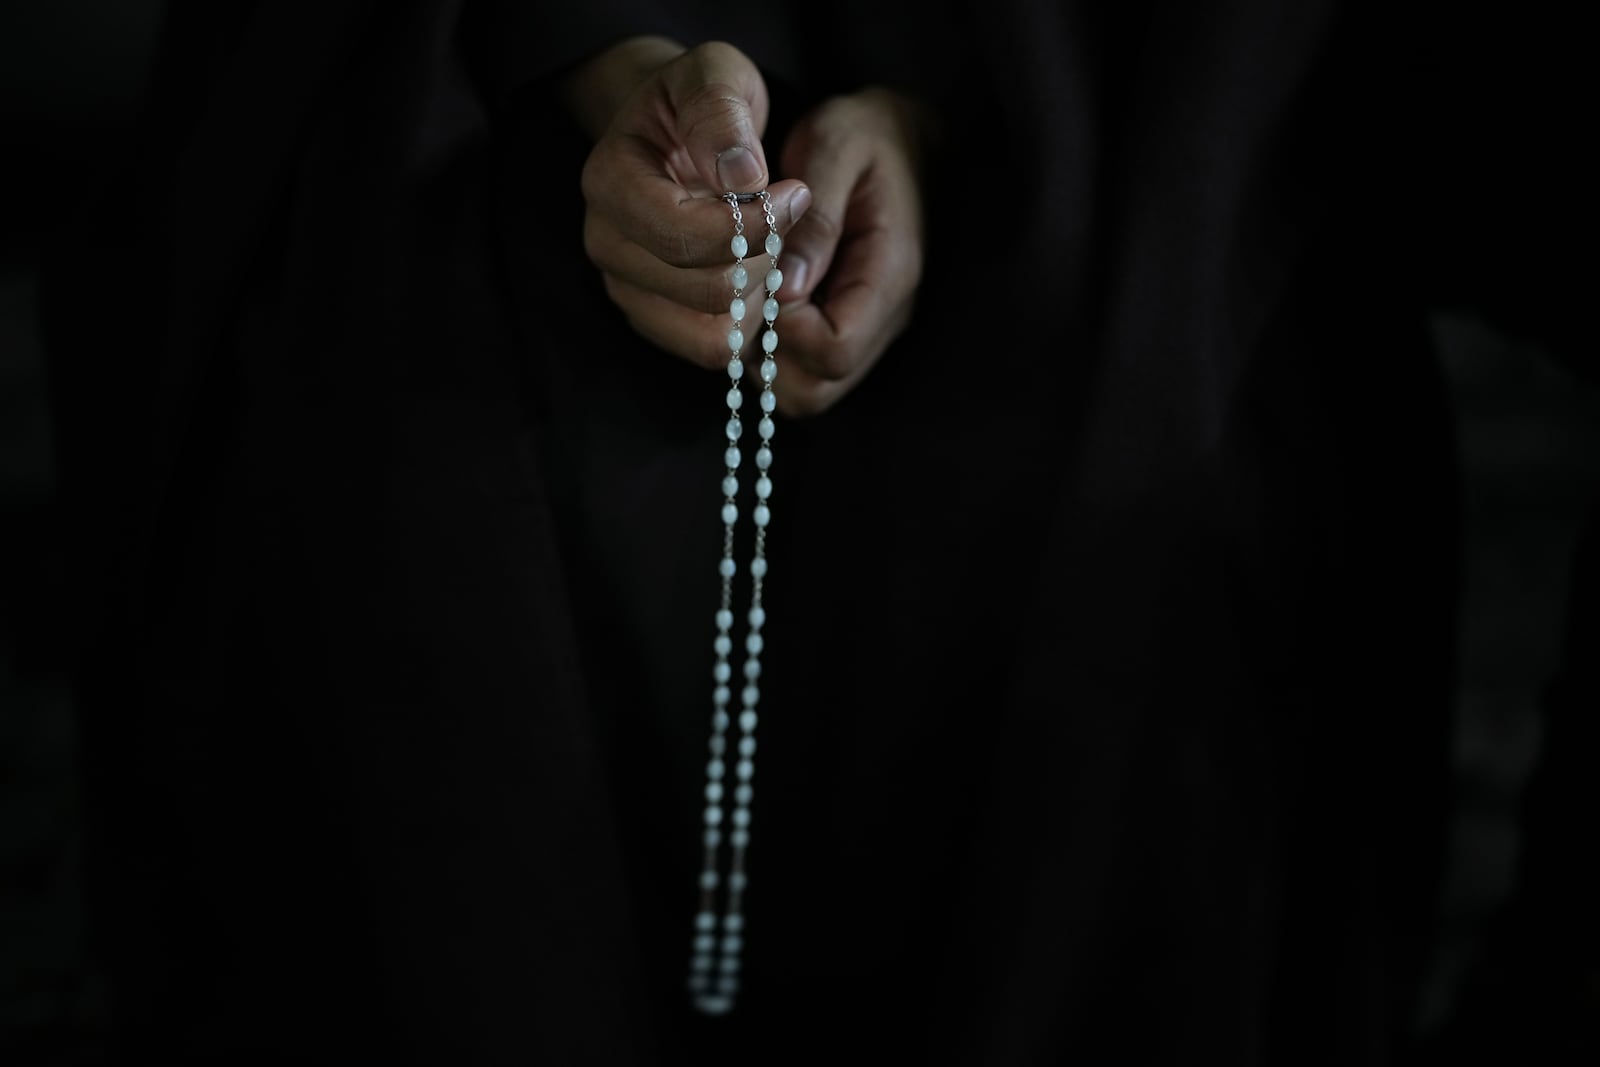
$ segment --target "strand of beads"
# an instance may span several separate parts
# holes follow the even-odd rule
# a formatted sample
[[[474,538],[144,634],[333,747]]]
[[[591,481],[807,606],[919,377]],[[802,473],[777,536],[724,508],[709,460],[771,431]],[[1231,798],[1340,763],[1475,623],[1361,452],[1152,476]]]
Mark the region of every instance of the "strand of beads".
[[[716,614],[713,707],[704,813],[704,855],[689,981],[696,1008],[710,1015],[731,1011],[738,993],[743,934],[743,897],[747,884],[745,858],[750,838],[751,808],[765,614],[761,599],[766,572],[765,539],[770,513],[773,413],[775,408],[777,292],[783,283],[777,260],[782,246],[768,192],[758,196],[767,228],[765,248],[769,261],[762,312],[763,319],[759,435],[757,450],[750,608],[748,612],[737,752],[725,897],[720,910],[718,890],[723,886],[721,852],[732,687],[734,547],[741,452],[744,361],[748,246],[740,197],[730,192],[723,197],[731,209],[735,233],[729,245],[735,258],[728,344],[730,350],[725,459],[720,605]]]

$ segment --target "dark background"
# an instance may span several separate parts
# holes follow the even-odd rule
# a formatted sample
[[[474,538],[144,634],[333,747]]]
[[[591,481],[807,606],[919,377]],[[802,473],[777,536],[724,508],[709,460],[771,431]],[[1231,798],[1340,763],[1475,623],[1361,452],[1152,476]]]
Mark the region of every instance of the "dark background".
[[[0,6],[0,1062],[11,1067],[93,1061],[102,1015],[92,950],[85,938],[69,636],[73,622],[58,505],[47,372],[36,312],[39,262],[88,196],[123,159],[153,55],[163,6],[158,0],[16,0]],[[1514,888],[1519,790],[1540,751],[1539,701],[1556,670],[1577,528],[1600,489],[1600,396],[1536,349],[1496,333],[1476,319],[1439,313],[1431,320],[1456,415],[1466,525],[1455,762],[1458,782],[1451,868],[1443,902],[1438,953],[1418,1028],[1434,1034],[1460,1021],[1463,980],[1480,961],[1484,922]]]

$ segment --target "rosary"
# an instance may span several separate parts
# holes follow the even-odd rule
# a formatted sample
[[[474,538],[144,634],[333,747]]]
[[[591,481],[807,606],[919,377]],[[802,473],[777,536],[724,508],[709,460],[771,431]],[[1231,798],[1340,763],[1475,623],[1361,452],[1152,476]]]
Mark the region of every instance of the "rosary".
[[[722,199],[731,207],[734,235],[729,245],[735,258],[731,281],[727,409],[722,552],[720,563],[721,595],[715,619],[713,708],[706,775],[702,871],[699,878],[700,904],[695,918],[689,984],[695,1007],[705,1014],[722,1015],[733,1008],[738,991],[743,925],[743,895],[746,888],[745,855],[748,849],[763,637],[762,589],[766,574],[765,533],[770,520],[771,468],[776,398],[772,386],[777,374],[775,320],[780,310],[776,295],[784,279],[777,265],[782,245],[768,192],[752,194],[725,193]],[[764,246],[768,259],[762,317],[758,438],[755,458],[754,548],[749,567],[751,582],[735,757],[729,752],[733,673],[733,580],[737,571],[734,550],[741,451],[745,332],[748,242],[741,205],[758,201],[767,229]],[[726,875],[722,864],[727,769],[731,761],[734,771]]]

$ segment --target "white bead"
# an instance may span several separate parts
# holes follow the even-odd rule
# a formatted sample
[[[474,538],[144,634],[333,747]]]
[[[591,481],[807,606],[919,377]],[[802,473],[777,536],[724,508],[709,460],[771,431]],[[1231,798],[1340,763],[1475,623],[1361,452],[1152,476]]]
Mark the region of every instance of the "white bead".
[[[714,688],[714,702],[719,706],[726,705],[731,697],[731,692],[727,686],[723,685]],[[731,647],[731,640],[724,635],[719,640],[728,639]]]
[[[749,566],[751,575],[757,578],[762,578],[766,576],[768,569],[767,561],[763,558],[757,558],[752,560]]]
[[[714,930],[716,923],[716,917],[712,912],[706,911],[702,911],[696,914],[696,929],[704,932],[708,932]],[[728,927],[724,919],[724,929],[733,929]]]
[[[720,823],[722,819],[722,812],[720,808],[716,806],[710,806],[705,809],[704,816],[704,820],[707,825],[716,825]]]
[[[769,390],[764,390],[760,397],[760,405],[763,411],[770,414],[775,410],[777,401],[774,393]]]
[[[728,347],[735,353],[739,352],[743,347],[745,342],[745,338],[742,330],[736,328],[729,331],[727,338]]]
[[[719,969],[724,974],[734,974],[739,970],[740,962],[737,956],[728,955],[721,959],[719,963]],[[732,881],[732,877],[730,877],[730,884]]]
[[[770,384],[774,382],[777,376],[777,366],[774,360],[768,359],[763,361],[760,370],[760,376],[764,382]],[[767,336],[775,338],[777,335],[769,333]]]
[[[770,521],[770,510],[766,504],[760,504],[754,509],[753,518],[756,526],[761,527],[766,527]]]
[[[746,305],[744,299],[735,297],[731,302],[729,308],[729,312],[731,317],[736,323],[742,321],[746,314]]]
[[[768,271],[765,278],[765,288],[771,292],[777,292],[781,287],[784,275],[780,269],[774,268]]]
[[[741,695],[743,704],[749,708],[755,707],[759,702],[760,691],[758,686],[750,685],[743,688]]]
[[[733,577],[736,571],[736,565],[732,559],[726,557],[719,562],[719,572],[722,577],[729,578]]]
[[[731,975],[724,975],[718,979],[716,987],[719,994],[726,997],[731,997],[738,992],[740,985],[738,978]]]
[[[782,246],[782,240],[776,232],[769,232],[766,237],[764,246],[768,255],[775,256],[781,252]],[[736,251],[736,254],[740,255],[744,254]]]
[[[758,629],[763,626],[766,620],[766,615],[763,607],[755,606],[750,609],[748,616],[748,620],[750,627]]]
[[[732,1001],[728,995],[701,995],[694,1001],[698,1010],[705,1014],[717,1016],[728,1013],[732,1007]]]
[[[764,641],[760,634],[752,633],[747,636],[746,643],[746,649],[749,654],[754,655],[759,655],[762,651],[764,647]]]
[[[736,495],[738,490],[738,481],[736,477],[729,475],[724,477],[722,484],[723,491],[725,496],[732,497]]]
[[[772,323],[778,316],[780,308],[779,302],[774,298],[769,297],[763,304],[763,316],[768,323]]]
[[[742,937],[735,935],[730,935],[723,938],[721,944],[721,949],[723,953],[730,955],[736,955],[742,950]]]
[[[714,756],[720,757],[725,754],[726,748],[726,739],[722,736],[718,735],[714,735],[708,739],[708,748],[710,753]]]
[[[710,890],[715,889],[719,881],[719,877],[716,871],[709,871],[703,871],[700,877],[700,887],[704,890]]]
[[[740,464],[743,456],[737,446],[730,445],[725,451],[724,456],[725,466],[730,469],[737,469]]]
[[[719,710],[713,714],[713,728],[718,731],[726,731],[730,722],[727,712]],[[713,752],[713,756],[720,755],[720,753]]]
[[[725,770],[725,766],[722,760],[717,759],[713,759],[708,762],[706,770],[707,778],[714,781],[719,780],[723,777]]]
[[[738,509],[736,505],[728,502],[721,507],[721,517],[724,524],[731,525],[736,522],[738,514]]]
[[[731,628],[733,621],[733,614],[731,610],[725,609],[721,609],[716,613],[715,620],[716,625],[719,630],[726,631]]]
[[[743,400],[743,396],[742,392],[739,388],[735,387],[729,390],[725,398],[727,407],[732,411],[736,411],[741,408]]]
[[[727,663],[717,663],[714,668],[714,677],[717,682],[724,683],[728,681],[731,677],[731,669]]]
[[[736,802],[742,805],[749,805],[753,797],[753,788],[747,784],[743,784],[738,787],[735,792],[735,796]]]
[[[712,968],[712,958],[708,955],[698,954],[692,958],[691,969],[697,972],[708,971]]]
[[[742,432],[742,425],[741,420],[736,417],[728,420],[725,429],[726,436],[731,440],[737,440]]]
[[[728,365],[728,372],[731,379],[736,380],[741,378],[745,369],[743,361],[737,358],[732,358]]]
[[[744,920],[742,914],[734,913],[724,917],[722,924],[725,931],[731,933],[736,933],[742,931],[744,924]],[[708,913],[700,913],[703,915]]]
[[[747,759],[741,759],[736,766],[736,775],[743,781],[748,781],[753,775],[754,767],[753,760]]]
[[[773,459],[773,455],[769,447],[764,443],[759,449],[756,455],[756,463],[759,469],[764,471],[770,468]]]
[[[748,826],[751,820],[750,813],[747,809],[736,809],[733,814],[733,821],[735,825],[742,828]],[[720,819],[720,811],[718,814]]]
[[[708,934],[702,934],[694,938],[693,944],[694,950],[698,953],[711,953],[716,946],[716,940],[714,935]],[[724,938],[724,942],[728,939]]]
[[[743,670],[744,676],[752,681],[759,677],[761,672],[761,664],[757,661],[752,660],[745,662]]]
[[[753,737],[746,737],[741,739],[738,746],[741,754],[745,759],[740,762],[741,770],[754,754],[757,746],[756,741]],[[741,777],[748,777],[748,775],[741,772]],[[749,765],[753,770],[753,762]]]
[[[705,789],[705,794],[708,801],[716,802],[721,800],[723,796],[723,786],[718,782],[713,781],[708,783]]]
[[[748,242],[744,235],[738,234],[731,239],[730,246],[731,250],[735,257],[740,258],[744,257],[748,251]]]
[[[759,713],[753,710],[746,710],[740,713],[739,722],[741,729],[747,732],[753,732],[757,727],[759,720]]]
[[[756,493],[759,498],[763,500],[770,498],[772,488],[772,483],[770,477],[762,476],[756,481]],[[736,480],[732,479],[726,479],[724,484],[727,495],[732,495],[732,493],[726,491],[726,487],[727,481],[734,481],[736,486]]]
[[[747,270],[743,265],[739,265],[733,268],[730,277],[731,288],[742,290],[747,286],[749,280]]]
[[[778,344],[778,336],[774,330],[769,329],[763,334],[762,341],[762,347],[765,352],[770,354],[774,352]],[[741,333],[740,340],[742,346],[743,338]]]
[[[717,637],[714,642],[714,649],[718,656],[727,656],[731,650],[732,644],[730,637],[726,634],[722,634]]]
[[[689,981],[689,987],[692,992],[699,994],[703,993],[711,986],[707,974],[697,973],[692,975]],[[697,1004],[699,1003],[701,998],[697,998]]]
[[[730,888],[741,892],[747,888],[748,884],[748,877],[743,871],[737,872],[730,872],[729,880]],[[748,813],[746,813],[747,817],[746,822],[748,822]]]
[[[763,440],[770,440],[774,434],[775,430],[775,423],[771,416],[764,415],[760,421],[758,427],[759,433]]]
[[[730,843],[737,848],[744,848],[748,846],[749,842],[749,834],[748,830],[742,829],[735,829],[730,835]]]

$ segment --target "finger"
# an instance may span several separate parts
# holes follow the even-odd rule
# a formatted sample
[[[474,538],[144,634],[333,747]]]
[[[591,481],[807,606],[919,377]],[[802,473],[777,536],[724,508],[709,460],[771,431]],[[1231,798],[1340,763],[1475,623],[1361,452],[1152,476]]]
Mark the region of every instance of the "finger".
[[[710,42],[689,51],[663,69],[663,79],[675,120],[675,132],[700,180],[716,191],[753,192],[769,185],[768,167],[760,139],[767,120],[768,98],[763,79],[754,63],[738,49],[721,42]]]
[[[851,198],[871,159],[870,143],[866,138],[820,132],[816,127],[801,128],[784,147],[782,160],[785,171],[805,181],[812,194],[812,203],[785,242],[786,289],[794,298],[808,298],[828,272],[842,236]]]
[[[726,202],[701,200],[665,208],[667,219],[645,217],[624,196],[616,203],[591,204],[585,218],[584,246],[591,261],[602,270],[696,310],[711,312],[726,307],[731,290],[733,220]],[[811,200],[809,191],[798,182],[787,181],[772,187],[773,212],[780,235],[792,231],[797,212],[802,217]],[[758,250],[764,237],[765,223],[758,211],[747,205],[743,209],[747,242]]]
[[[873,362],[864,362],[844,378],[832,379],[812,374],[803,367],[780,357],[780,371],[773,385],[779,413],[789,417],[806,417],[819,414],[827,410],[852,391],[856,386],[872,369]]]
[[[727,341],[731,325],[726,311],[716,315],[691,310],[660,295],[610,275],[604,275],[604,282],[608,295],[624,313],[633,329],[652,344],[694,364],[709,369],[726,368],[731,352]],[[747,317],[744,332],[752,340],[756,332],[753,324]],[[748,354],[751,342],[747,339],[743,349]]]
[[[780,349],[805,372],[830,382],[850,380],[858,369],[872,364],[910,319],[911,297],[918,282],[914,253],[904,235],[876,229],[851,238],[840,249],[819,302],[802,302],[795,306],[786,305],[779,318]]]
[[[694,196],[676,181],[663,164],[658,148],[632,135],[609,134],[598,143],[584,165],[582,191],[590,213],[604,217],[626,240],[642,247],[654,257],[681,269],[707,265],[730,258],[728,206],[710,195]],[[597,249],[589,248],[592,259]]]
[[[732,260],[725,256],[721,267],[677,268],[661,260],[639,245],[624,238],[606,218],[591,212],[586,218],[585,241],[590,260],[604,273],[644,290],[650,291],[690,310],[710,314],[727,311],[732,295]]]
[[[640,139],[609,135],[598,144],[585,165],[582,181],[583,193],[590,212],[604,218],[626,241],[641,247],[651,256],[675,268],[709,267],[731,261],[732,220],[728,204],[711,195],[693,196],[663,170],[658,154]],[[811,192],[799,181],[779,182],[768,190],[780,233],[789,232],[803,218],[812,201]],[[760,216],[745,207],[747,229]],[[604,249],[587,248],[592,259]]]
[[[780,321],[787,319],[778,355],[781,370],[774,385],[780,413],[793,417],[814,415],[829,409],[858,385],[910,320],[909,294],[900,295],[892,291],[874,291],[868,285],[851,283],[830,303],[821,305],[805,304],[782,312]]]

